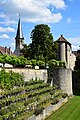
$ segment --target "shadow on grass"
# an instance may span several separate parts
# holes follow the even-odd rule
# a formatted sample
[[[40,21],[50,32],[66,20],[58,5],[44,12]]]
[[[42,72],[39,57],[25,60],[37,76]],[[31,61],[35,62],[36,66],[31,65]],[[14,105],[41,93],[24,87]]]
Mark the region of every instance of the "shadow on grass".
[[[80,88],[79,87],[75,87],[73,91],[73,95],[80,96]]]

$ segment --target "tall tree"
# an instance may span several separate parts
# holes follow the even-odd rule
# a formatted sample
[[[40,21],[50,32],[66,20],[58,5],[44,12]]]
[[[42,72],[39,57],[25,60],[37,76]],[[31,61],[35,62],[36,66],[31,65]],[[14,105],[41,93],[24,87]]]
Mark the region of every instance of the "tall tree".
[[[55,50],[56,47],[55,46],[53,43],[53,37],[51,31],[50,33],[50,29],[48,25],[43,24],[39,24],[38,26],[37,24],[33,30],[32,29],[31,36],[32,41],[31,46],[32,53],[31,56],[32,54],[31,58],[35,59],[33,58],[38,59],[44,59],[46,61],[52,59],[56,57]]]

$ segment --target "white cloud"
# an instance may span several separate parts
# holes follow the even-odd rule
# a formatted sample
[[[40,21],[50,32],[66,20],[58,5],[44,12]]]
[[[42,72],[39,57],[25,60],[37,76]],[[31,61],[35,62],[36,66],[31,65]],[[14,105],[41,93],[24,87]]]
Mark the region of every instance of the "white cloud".
[[[68,18],[67,21],[69,23],[71,23],[71,18]]]
[[[0,27],[0,32],[15,32],[15,29],[10,27],[3,28],[5,27]]]
[[[8,25],[12,25],[17,23],[16,22],[15,20],[11,20],[7,19],[5,20],[0,22],[0,24]]]
[[[2,34],[4,35],[0,35],[0,39],[9,39],[10,37],[6,34]]]
[[[77,51],[79,49],[79,45],[75,46],[76,45],[72,45],[72,51]]]
[[[1,11],[0,16],[0,18],[6,18],[7,16],[3,13]]]
[[[74,50],[78,50],[79,49],[80,41],[80,35],[79,37],[75,37],[71,38],[68,39],[72,45],[72,49]]]
[[[80,36],[78,37],[69,38],[69,41],[74,45],[80,45]]]
[[[41,1],[35,0],[5,0],[3,3],[1,0],[0,7],[4,9],[3,10],[4,14],[9,15],[7,16],[12,17],[20,13],[24,21],[35,22],[43,22],[47,23],[45,22],[50,23],[59,22],[62,18],[62,17],[61,13],[57,12],[58,13],[54,13],[54,8],[58,9],[62,9],[66,8],[66,4],[65,4],[64,0],[39,0]],[[53,12],[50,11],[49,6],[52,5]]]

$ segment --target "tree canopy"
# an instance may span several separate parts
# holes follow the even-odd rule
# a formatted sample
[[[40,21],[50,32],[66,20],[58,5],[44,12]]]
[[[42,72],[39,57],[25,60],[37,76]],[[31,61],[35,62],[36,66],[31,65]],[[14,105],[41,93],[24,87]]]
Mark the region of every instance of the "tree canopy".
[[[32,43],[30,44],[28,45],[30,46],[24,45],[24,47],[21,51],[22,53],[26,53],[24,56],[30,59],[44,60],[45,61],[55,58],[56,58],[56,48],[57,44],[56,46],[53,42],[53,37],[51,31],[50,33],[50,29],[48,25],[42,24],[38,24],[40,25],[36,25],[32,31],[31,33],[31,37],[30,38],[32,39]]]

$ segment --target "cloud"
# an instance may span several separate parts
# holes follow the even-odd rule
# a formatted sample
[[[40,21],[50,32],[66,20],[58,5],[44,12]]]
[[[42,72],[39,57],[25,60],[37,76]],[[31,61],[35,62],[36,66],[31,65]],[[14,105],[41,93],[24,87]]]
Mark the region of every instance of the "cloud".
[[[2,12],[0,14],[0,19],[1,17],[2,21],[0,21],[0,24],[7,25],[17,24],[16,23],[16,21],[11,19],[5,14]]]
[[[5,0],[3,3],[1,0],[0,4],[0,8],[2,8],[4,13],[5,14],[9,16],[9,17],[13,17],[13,15],[16,19],[16,16],[20,13],[22,17],[22,18],[24,21],[33,22],[39,22],[52,23],[59,22],[62,18],[62,16],[60,12],[55,13],[54,10],[54,8],[59,9],[57,10],[66,8],[66,4],[65,4],[64,0],[39,0],[41,1],[35,0]],[[50,4],[52,7],[53,13],[49,8]]]
[[[4,35],[0,35],[0,39],[9,39],[10,37],[6,34],[2,34]]]
[[[79,37],[75,37],[71,38],[68,39],[72,45],[72,50],[76,50],[79,49],[80,41],[80,35]]]
[[[79,49],[79,45],[75,46],[76,45],[72,45],[72,51],[77,51]]]
[[[16,22],[15,20],[11,20],[7,19],[5,20],[0,22],[0,24],[8,25],[12,25],[17,23]]]
[[[71,43],[76,45],[80,45],[80,35],[79,37],[75,37],[67,39],[71,42]]]
[[[5,27],[0,27],[0,32],[15,32],[15,29],[10,27],[3,28]]]
[[[1,11],[0,16],[0,18],[6,18],[7,16],[3,13]]]
[[[73,19],[69,18],[67,20],[68,23],[71,23],[71,20]]]

